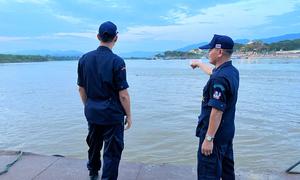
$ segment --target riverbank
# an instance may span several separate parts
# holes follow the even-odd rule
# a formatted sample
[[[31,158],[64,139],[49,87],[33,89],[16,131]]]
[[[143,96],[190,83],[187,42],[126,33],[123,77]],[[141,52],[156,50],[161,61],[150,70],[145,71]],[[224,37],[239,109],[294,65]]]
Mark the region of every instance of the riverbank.
[[[88,172],[86,168],[86,160],[70,158],[61,156],[48,156],[25,152],[20,156],[20,152],[12,151],[0,151],[0,172],[8,164],[14,161],[19,157],[21,157],[12,166],[7,173],[0,175],[0,180],[20,180],[18,179],[27,180],[31,179],[38,180],[74,180],[83,180],[88,179]],[[190,166],[178,166],[166,164],[155,165],[138,163],[125,162],[121,161],[119,172],[119,179],[122,180],[195,180],[197,176],[196,167]],[[245,180],[249,179],[262,180],[268,179],[277,180],[295,180],[300,178],[300,174],[286,174],[283,172],[273,172],[257,173],[250,171],[246,172],[237,170],[236,175],[236,180]]]
[[[295,50],[291,51],[279,51],[266,53],[248,52],[235,52],[233,55],[234,58],[243,59],[300,59],[300,50]]]
[[[17,63],[38,62],[59,61],[78,61],[79,57],[66,56],[62,57],[48,56],[33,56],[27,55],[29,56],[17,55],[6,55],[0,54],[0,64],[3,63]],[[256,53],[250,52],[252,53],[233,53],[232,58],[233,59],[300,59],[300,53],[276,53],[264,54]],[[126,60],[137,60],[135,61],[142,60],[165,60],[169,61],[176,60],[200,59],[202,59],[205,57],[193,57],[195,58],[187,57],[175,57],[155,58],[147,58],[132,57],[128,58],[123,58]]]
[[[74,56],[51,56],[45,55],[47,56],[33,55],[20,55],[4,54],[0,54],[0,63],[15,63],[32,62],[38,62],[55,61],[61,61],[74,60],[78,60],[79,58],[80,57]]]

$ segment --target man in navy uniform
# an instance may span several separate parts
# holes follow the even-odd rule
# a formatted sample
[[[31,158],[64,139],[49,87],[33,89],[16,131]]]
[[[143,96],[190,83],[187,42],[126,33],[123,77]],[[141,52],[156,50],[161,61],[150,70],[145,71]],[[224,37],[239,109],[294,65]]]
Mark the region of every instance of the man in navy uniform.
[[[88,134],[86,141],[89,147],[88,154],[88,161],[87,166],[89,173],[91,179],[98,179],[98,172],[101,167],[101,161],[100,152],[104,143],[103,161],[102,176],[102,180],[116,180],[118,176],[118,169],[122,151],[124,147],[124,126],[126,126],[125,130],[130,128],[132,123],[130,105],[130,98],[127,89],[129,87],[126,78],[126,68],[124,60],[112,52],[112,49],[117,41],[118,38],[116,25],[109,21],[107,21],[100,25],[99,32],[97,36],[100,42],[100,46],[95,50],[84,54],[79,61],[78,66],[78,78],[77,83],[79,87],[80,96],[84,105],[84,111],[88,124]]]
[[[230,58],[233,52],[234,41],[230,37],[222,35],[215,35],[209,44],[198,48],[203,49],[209,49],[209,62],[215,66],[207,83],[203,90],[203,95],[201,111],[196,132],[196,136],[199,137],[198,160],[197,170],[198,176],[198,180],[221,180],[234,180],[235,178],[234,168],[233,145],[232,146],[235,129],[234,121],[235,117],[236,104],[238,95],[239,79],[239,72],[232,64]],[[194,62],[190,65],[194,68],[199,67],[197,62]]]

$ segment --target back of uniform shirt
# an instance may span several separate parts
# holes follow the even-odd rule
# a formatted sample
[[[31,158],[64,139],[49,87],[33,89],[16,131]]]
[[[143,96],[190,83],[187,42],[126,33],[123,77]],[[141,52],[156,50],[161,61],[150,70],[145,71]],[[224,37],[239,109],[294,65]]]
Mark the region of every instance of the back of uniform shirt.
[[[104,46],[101,46],[96,50],[88,53],[82,56],[83,57],[79,60],[78,69],[78,85],[84,88],[86,92],[87,96],[87,101],[85,105],[85,115],[88,121],[92,123],[101,124],[109,124],[122,123],[124,118],[124,110],[120,102],[118,94],[119,91],[128,88],[128,85],[126,79],[126,72],[125,63],[123,59],[112,53],[110,49]]]

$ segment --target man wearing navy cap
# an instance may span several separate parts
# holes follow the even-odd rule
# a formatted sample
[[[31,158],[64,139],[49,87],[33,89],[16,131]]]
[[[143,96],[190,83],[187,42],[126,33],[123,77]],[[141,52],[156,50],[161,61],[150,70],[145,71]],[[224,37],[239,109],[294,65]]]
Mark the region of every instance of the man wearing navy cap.
[[[116,180],[118,176],[118,169],[122,151],[124,147],[124,125],[126,126],[125,130],[130,128],[132,123],[130,105],[130,98],[127,89],[129,87],[126,78],[126,68],[124,60],[112,52],[112,50],[118,38],[116,25],[109,21],[107,21],[100,25],[97,37],[100,42],[100,46],[95,50],[84,54],[80,59],[78,65],[78,78],[77,83],[79,87],[79,91],[84,107],[85,116],[88,122],[88,134],[86,141],[89,147],[88,154],[88,160],[87,167],[89,171],[90,179],[98,179],[98,172],[101,167],[101,161],[100,152],[104,143],[103,161],[102,176],[102,180]]]
[[[233,51],[234,42],[230,37],[222,35],[214,35],[214,36],[210,43],[198,48],[203,49],[209,49],[209,62],[215,66],[207,83],[203,90],[203,96],[200,116],[198,118],[198,125],[196,131],[196,136],[199,137],[198,160],[197,170],[198,174],[198,180],[221,180],[234,180],[235,178],[234,168],[233,145],[232,145],[235,129],[234,121],[235,117],[235,112],[238,93],[239,81],[239,73],[230,60],[231,55]],[[194,61],[191,65],[193,68],[198,67]]]

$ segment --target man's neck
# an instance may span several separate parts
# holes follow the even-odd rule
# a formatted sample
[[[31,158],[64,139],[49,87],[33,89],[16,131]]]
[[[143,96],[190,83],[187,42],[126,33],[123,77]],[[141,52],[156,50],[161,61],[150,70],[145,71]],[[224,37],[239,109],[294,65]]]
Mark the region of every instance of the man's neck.
[[[102,42],[101,41],[100,46],[104,46],[107,47],[112,50],[114,45],[114,43],[106,43]]]
[[[231,59],[227,58],[223,58],[218,61],[216,63],[215,67],[218,68],[219,67],[226,62],[227,62]]]

